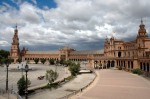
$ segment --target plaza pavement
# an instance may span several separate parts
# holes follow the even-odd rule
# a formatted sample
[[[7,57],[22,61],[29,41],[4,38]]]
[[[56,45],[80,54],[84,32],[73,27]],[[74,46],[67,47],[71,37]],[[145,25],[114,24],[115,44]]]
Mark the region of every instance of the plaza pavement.
[[[68,67],[61,66],[57,66],[57,69],[56,66],[39,64],[29,64],[29,68],[33,69],[33,70],[28,72],[28,78],[30,79],[31,83],[31,84],[28,89],[33,89],[39,87],[40,87],[47,84],[49,82],[44,79],[42,80],[38,80],[37,77],[45,75],[46,71],[46,70],[53,69],[54,71],[56,70],[59,74],[59,76],[57,80],[59,80],[67,77],[71,74],[70,73],[67,68]],[[17,88],[17,82],[20,78],[22,76],[22,72],[20,71],[12,71],[12,69],[17,69],[17,68],[19,64],[11,64],[9,67],[8,79],[9,81],[9,89],[12,89],[16,91],[16,93],[18,89]],[[74,88],[73,90],[77,90],[81,88],[89,83],[90,83],[94,76],[92,74],[89,78],[89,75],[86,75],[82,77],[80,75],[77,80],[73,81],[73,83],[68,83],[66,88],[67,88],[69,87],[67,86],[71,86],[68,88]],[[1,89],[5,89],[6,83],[6,67],[0,67],[0,76],[1,74],[0,81],[0,87]],[[64,92],[60,89],[60,92],[57,91],[59,90],[56,90],[57,93],[60,93],[53,96],[51,97],[62,97],[68,94],[73,93],[71,92],[65,91],[63,88]],[[5,99],[8,97],[5,94],[4,95],[0,95],[0,99]],[[80,79],[81,79],[83,78],[82,82],[86,80],[88,81],[82,84],[80,84]],[[8,95],[11,96],[8,98],[12,99],[14,99],[16,98],[12,95]],[[81,67],[84,67],[83,63],[82,65],[81,63]],[[25,72],[23,72],[23,75],[25,75]],[[64,88],[65,88],[65,86],[61,87]],[[56,99],[54,98],[49,98],[52,99]],[[53,91],[54,92],[55,94],[55,91]],[[39,98],[40,99],[43,97]],[[69,89],[65,89],[67,90]],[[46,97],[45,99],[47,99]],[[74,83],[76,84],[73,84]],[[75,86],[76,85],[78,86]]]
[[[96,79],[92,84],[91,86],[84,90],[80,93],[70,98],[73,99],[150,99],[150,81],[138,75],[123,71],[111,69],[105,69],[103,70],[98,70],[96,71],[97,75],[98,75]]]
[[[29,78],[31,82],[31,86],[30,84],[29,89],[30,87],[34,87],[48,83],[48,81],[44,80],[46,79],[40,80],[38,80],[37,77],[42,76],[44,76],[46,74],[46,70],[52,69],[55,70],[56,68],[56,66],[52,65],[35,64],[29,64],[29,68],[32,68],[33,70],[34,71],[29,71],[28,74],[28,78]],[[11,64],[9,67],[8,77],[8,81],[9,89],[12,89],[16,91],[16,93],[18,89],[17,88],[17,81],[21,78],[22,74],[22,72],[20,71],[14,72],[16,71],[10,71],[15,68],[16,69],[18,65],[19,64]],[[1,89],[5,89],[6,85],[6,67],[0,67],[0,87]],[[69,71],[66,71],[64,66],[57,66],[57,71],[59,74],[58,80],[59,79],[61,79],[65,77],[69,77],[67,76],[71,74],[67,72]],[[25,75],[25,72],[23,72],[23,75]]]
[[[7,95],[9,94],[2,94],[4,95],[0,95],[0,99],[17,99],[17,97],[12,94]]]

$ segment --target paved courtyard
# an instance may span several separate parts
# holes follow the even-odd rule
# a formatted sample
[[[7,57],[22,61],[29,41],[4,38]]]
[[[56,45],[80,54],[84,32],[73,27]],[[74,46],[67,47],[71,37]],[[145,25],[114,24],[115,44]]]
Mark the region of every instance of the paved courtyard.
[[[82,92],[75,96],[70,99],[150,99],[150,81],[140,76],[130,73],[123,71],[116,70],[110,69],[100,70],[96,71],[98,75],[98,76],[92,85]]]
[[[44,76],[46,72],[46,70],[52,69],[55,70],[56,68],[56,66],[52,65],[35,64],[34,64],[29,64],[29,68],[32,68],[33,70],[28,72],[28,78],[30,79],[31,83],[30,87],[33,87],[38,86],[42,84],[45,84],[49,81],[44,80],[46,79],[40,80],[38,80],[37,77],[42,76]],[[18,64],[11,64],[9,67],[9,72],[8,76],[9,74],[8,80],[9,78],[9,89],[13,89],[12,88],[17,91],[17,82],[21,77],[22,76],[22,72],[20,71],[12,71],[12,69],[17,68]],[[5,89],[6,83],[6,67],[0,67],[0,87],[1,89]],[[59,79],[61,79],[68,76],[69,74],[69,73],[65,68],[64,66],[57,66],[57,71],[59,74],[58,80]],[[26,73],[24,72],[23,72],[24,75]]]

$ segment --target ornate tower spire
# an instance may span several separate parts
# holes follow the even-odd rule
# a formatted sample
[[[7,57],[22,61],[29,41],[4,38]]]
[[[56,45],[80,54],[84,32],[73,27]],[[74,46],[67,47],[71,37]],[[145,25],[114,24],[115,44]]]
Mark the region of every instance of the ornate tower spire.
[[[141,17],[141,24],[143,24],[143,21]]]
[[[145,26],[142,19],[141,20],[141,24],[138,26],[140,27],[138,32],[138,36],[136,37],[148,37],[145,27]]]
[[[16,30],[17,28],[17,22],[16,24]]]
[[[15,34],[18,34],[17,23],[16,24],[14,31]]]
[[[17,23],[16,26],[14,30],[14,34],[12,44],[10,54],[10,56],[14,61],[15,64],[17,60],[20,56],[19,42],[18,34]]]

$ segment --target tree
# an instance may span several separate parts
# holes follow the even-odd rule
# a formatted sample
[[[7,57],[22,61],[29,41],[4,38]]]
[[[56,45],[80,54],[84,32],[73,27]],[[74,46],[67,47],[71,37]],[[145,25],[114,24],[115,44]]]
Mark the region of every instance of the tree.
[[[24,76],[23,76],[18,80],[17,84],[18,90],[19,95],[24,95],[26,86],[26,81]]]
[[[7,58],[3,58],[0,60],[1,64],[0,62],[1,66],[3,64],[11,64],[12,60],[13,59]]]
[[[49,62],[50,65],[54,65],[54,59],[50,59]]]
[[[54,70],[47,70],[46,73],[46,80],[50,81],[49,82],[48,84],[50,84],[50,85],[57,79],[58,75],[58,73],[53,71]]]
[[[40,60],[43,65],[46,61],[47,60],[42,58],[41,60]]]
[[[63,66],[65,62],[62,58],[60,61],[61,66],[62,64]]]
[[[24,74],[18,81],[17,83],[18,91],[20,95],[24,95],[25,93],[26,84],[26,80],[24,76]],[[31,83],[31,82],[28,78],[27,81],[28,85],[32,84]]]
[[[77,73],[78,75],[80,68],[80,64],[78,63],[79,64],[71,63],[69,66],[69,71],[70,71],[72,76],[76,76]]]
[[[2,58],[1,56],[0,60],[0,64],[3,65],[5,61],[5,58]]]
[[[65,62],[67,66],[69,66],[75,63],[71,62],[73,61],[68,60]]]
[[[20,56],[17,60],[17,62],[21,63],[22,61],[21,57]]]
[[[9,51],[4,50],[0,50],[0,56],[4,58],[8,58],[9,54],[10,55]]]
[[[9,55],[10,55],[9,51],[1,50],[0,51],[0,65],[4,64],[5,60],[7,60]]]
[[[39,59],[37,58],[34,59],[35,64],[37,64],[39,61]]]

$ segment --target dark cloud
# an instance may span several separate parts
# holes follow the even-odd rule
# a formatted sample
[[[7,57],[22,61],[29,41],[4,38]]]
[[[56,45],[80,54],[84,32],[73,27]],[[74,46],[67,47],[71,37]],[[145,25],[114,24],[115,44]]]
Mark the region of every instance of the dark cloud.
[[[98,49],[102,49],[104,40],[106,36],[110,37],[113,36],[116,38],[125,40],[126,41],[130,41],[134,40],[137,35],[141,18],[143,18],[144,23],[146,27],[148,34],[150,35],[149,31],[150,23],[150,12],[149,8],[150,2],[149,0],[106,0],[104,3],[104,0],[54,0],[57,4],[57,8],[46,9],[42,9],[37,6],[35,1],[34,5],[28,2],[21,0],[17,0],[18,9],[6,3],[0,6],[1,7],[0,12],[0,41],[1,43],[0,48],[4,48],[6,49],[10,47],[12,40],[13,34],[13,30],[16,23],[18,23],[19,35],[20,41],[20,45],[29,47],[29,49],[34,50],[46,50],[57,49],[64,46],[68,44],[72,47],[79,50]],[[16,0],[12,0],[13,2]],[[115,34],[112,33],[115,32]]]

